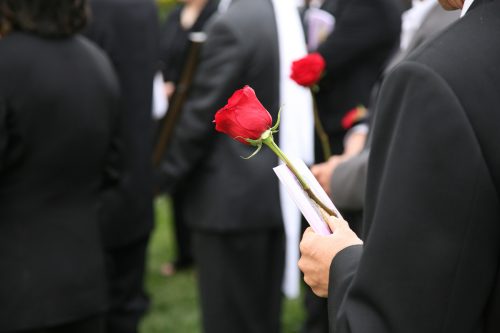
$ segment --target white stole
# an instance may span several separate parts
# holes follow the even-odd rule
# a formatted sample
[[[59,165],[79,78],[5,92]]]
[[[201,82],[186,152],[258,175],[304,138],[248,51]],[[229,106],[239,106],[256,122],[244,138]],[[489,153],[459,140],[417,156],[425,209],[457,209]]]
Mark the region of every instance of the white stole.
[[[314,162],[314,126],[312,97],[308,88],[301,87],[290,78],[291,65],[293,61],[303,57],[307,54],[305,38],[296,3],[292,0],[272,0],[277,27],[280,58],[280,89],[281,123],[279,129],[279,144],[281,149],[291,158],[295,157],[303,160],[308,166]],[[300,212],[282,185],[280,183],[280,199],[285,231],[287,236],[285,274],[283,284],[283,292],[288,297],[297,297],[300,292],[300,276],[297,264],[299,257],[299,245],[301,233],[301,216]]]

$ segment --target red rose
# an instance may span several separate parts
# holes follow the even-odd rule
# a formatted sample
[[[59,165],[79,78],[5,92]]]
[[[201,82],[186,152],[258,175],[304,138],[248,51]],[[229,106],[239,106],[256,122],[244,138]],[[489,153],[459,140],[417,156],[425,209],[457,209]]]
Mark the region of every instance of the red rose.
[[[342,119],[341,123],[343,128],[347,130],[347,129],[351,128],[354,124],[360,121],[365,118],[366,118],[367,114],[367,109],[363,106],[357,106],[356,108],[352,109],[346,113]]]
[[[300,85],[306,87],[310,87],[316,84],[319,80],[325,68],[325,61],[322,56],[318,53],[312,53],[300,59],[293,62],[291,72],[290,78]]]
[[[263,106],[257,98],[253,88],[246,86],[237,91],[229,98],[228,103],[215,114],[215,118],[216,130],[226,134],[234,139],[246,144],[250,144],[246,139],[258,140],[263,133],[272,127],[272,118],[268,111]]]

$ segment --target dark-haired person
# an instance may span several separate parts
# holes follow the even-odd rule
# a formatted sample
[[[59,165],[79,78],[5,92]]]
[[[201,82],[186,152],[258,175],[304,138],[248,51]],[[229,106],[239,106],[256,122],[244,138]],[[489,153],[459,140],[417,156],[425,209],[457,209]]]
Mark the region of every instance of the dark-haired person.
[[[332,219],[333,235],[322,237],[309,230],[305,232],[301,245],[302,257],[299,263],[306,281],[318,295],[328,297],[330,325],[330,332],[345,333],[419,332],[492,333],[500,332],[500,168],[499,142],[500,104],[500,15],[500,0],[439,0],[445,9],[462,9],[463,17],[440,34],[413,52],[388,75],[381,89],[377,105],[372,146],[368,169],[364,246],[344,221]]]
[[[118,85],[110,63],[101,51],[77,33],[86,24],[87,14],[86,0],[0,0],[0,14],[2,25],[0,48],[0,262],[2,266],[0,274],[0,332],[53,333],[103,333],[103,318],[107,305],[106,275],[99,226],[100,195],[112,184],[116,166],[112,162],[118,158],[114,133],[117,114],[115,108],[118,96]]]

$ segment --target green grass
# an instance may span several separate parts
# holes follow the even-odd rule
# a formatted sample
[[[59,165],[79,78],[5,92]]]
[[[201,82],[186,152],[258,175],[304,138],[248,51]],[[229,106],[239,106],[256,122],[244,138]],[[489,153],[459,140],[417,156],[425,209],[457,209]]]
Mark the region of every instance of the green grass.
[[[156,215],[156,227],[150,242],[146,275],[146,287],[151,298],[151,307],[141,324],[140,333],[201,333],[196,280],[195,270],[182,271],[171,277],[165,278],[158,272],[162,263],[173,260],[175,256],[175,240],[173,236],[172,221],[170,213],[170,204],[167,198],[159,198],[155,203]],[[283,333],[298,333],[304,317],[302,298],[294,300],[285,300],[282,320],[283,324]]]

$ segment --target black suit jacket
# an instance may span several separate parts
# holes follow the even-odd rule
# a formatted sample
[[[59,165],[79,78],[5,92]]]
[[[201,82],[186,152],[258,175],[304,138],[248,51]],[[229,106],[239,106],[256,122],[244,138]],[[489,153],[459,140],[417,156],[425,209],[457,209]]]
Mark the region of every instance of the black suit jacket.
[[[0,276],[0,331],[13,331],[55,325],[84,318],[104,311],[106,307],[106,287],[101,242],[98,225],[100,195],[109,179],[105,174],[116,153],[112,138],[112,130],[116,122],[116,104],[118,96],[118,87],[110,62],[94,45],[82,37],[58,39],[45,39],[22,33],[13,33],[0,40],[0,261],[2,265]]]
[[[333,31],[317,50],[326,60],[326,70],[325,75],[319,83],[320,89],[316,96],[321,121],[326,131],[330,136],[333,153],[338,154],[342,152],[342,139],[345,132],[341,125],[342,118],[348,111],[360,104],[368,105],[372,87],[378,78],[390,56],[396,49],[400,34],[402,6],[399,0],[327,0],[324,5],[325,9],[333,14],[336,20],[335,27]]]
[[[175,130],[160,170],[160,176],[163,189],[170,192],[181,186],[188,197],[184,208],[187,223],[193,228],[220,231],[243,230],[282,226],[279,198],[278,181],[272,169],[278,162],[277,157],[268,149],[264,149],[249,161],[241,158],[250,155],[255,149],[215,131],[213,121],[216,111],[225,105],[232,93],[247,84],[254,88],[259,99],[275,119],[279,108],[279,62],[276,26],[271,3],[267,0],[239,0],[233,2],[227,12],[215,18],[207,28],[207,39],[203,47],[199,65],[189,97]]]
[[[104,240],[107,247],[113,248],[130,243],[147,235],[152,228],[153,219],[152,206],[152,138],[153,134],[152,109],[152,85],[158,57],[158,20],[156,7],[153,0],[91,0],[92,20],[86,32],[87,36],[98,44],[109,55],[118,76],[121,88],[121,120],[120,127],[123,155],[122,183],[118,191],[113,196],[107,195],[107,212],[110,217],[103,226]]]
[[[390,74],[382,88],[378,104],[369,169],[366,217],[365,222],[370,225],[364,247],[356,246],[345,249],[332,261],[330,286],[330,315],[332,332],[500,332],[500,197],[499,110],[500,64],[500,1],[476,3],[469,13],[437,38],[414,53]]]

